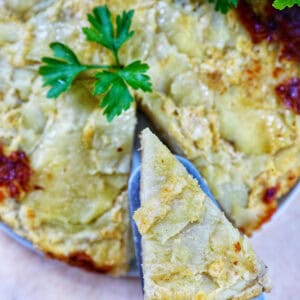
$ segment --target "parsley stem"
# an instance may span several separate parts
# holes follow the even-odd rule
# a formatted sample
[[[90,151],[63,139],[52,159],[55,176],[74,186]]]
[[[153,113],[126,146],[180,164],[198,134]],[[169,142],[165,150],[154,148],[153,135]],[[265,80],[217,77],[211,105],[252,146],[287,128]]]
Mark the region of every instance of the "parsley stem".
[[[89,69],[119,69],[119,66],[117,65],[87,65],[85,66]]]
[[[113,51],[114,56],[116,61],[117,66],[120,67],[120,63],[118,55],[118,51],[114,50],[116,51]]]

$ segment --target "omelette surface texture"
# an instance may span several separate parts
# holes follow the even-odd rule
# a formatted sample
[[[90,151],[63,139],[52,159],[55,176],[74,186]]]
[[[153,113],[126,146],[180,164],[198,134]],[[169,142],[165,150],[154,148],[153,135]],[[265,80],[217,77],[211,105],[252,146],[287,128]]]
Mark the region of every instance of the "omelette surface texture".
[[[87,63],[111,63],[111,57],[97,45],[90,46],[85,40],[81,28],[87,25],[86,14],[101,2],[97,1],[0,1],[0,197],[0,215],[2,220],[41,250],[49,255],[73,264],[107,273],[118,274],[126,272],[131,254],[128,231],[128,216],[127,183],[130,165],[135,124],[135,109],[132,108],[109,124],[98,107],[99,99],[95,99],[83,83],[77,83],[71,90],[55,100],[46,99],[46,89],[42,87],[42,80],[38,73],[39,62],[43,56],[50,56],[49,42],[58,41],[68,44],[78,55],[81,60]]]
[[[281,44],[264,41],[255,44],[241,22],[237,11],[233,10],[224,15],[214,11],[214,7],[206,1],[158,1],[154,4],[156,16],[153,25],[154,38],[147,59],[154,88],[154,93],[140,96],[140,104],[143,110],[149,117],[171,149],[192,161],[199,170],[227,215],[237,227],[249,235],[271,217],[277,206],[277,200],[291,190],[298,180],[300,173],[300,148],[299,87],[299,62],[282,58]],[[257,9],[261,10],[263,2],[256,1]],[[251,14],[251,10],[246,10],[243,15],[247,21],[247,13]],[[296,27],[291,27],[290,31],[296,33]],[[296,26],[296,18],[291,26]],[[289,23],[295,16],[287,19]]]
[[[216,207],[200,188],[197,182],[185,169],[172,153],[148,129],[144,129],[142,136],[141,192],[140,190],[141,207],[135,212],[134,217],[142,237],[143,266],[145,299],[176,299],[180,300],[201,299],[251,299],[269,288],[266,266],[256,255],[247,237],[242,235],[226,218],[224,214]]]

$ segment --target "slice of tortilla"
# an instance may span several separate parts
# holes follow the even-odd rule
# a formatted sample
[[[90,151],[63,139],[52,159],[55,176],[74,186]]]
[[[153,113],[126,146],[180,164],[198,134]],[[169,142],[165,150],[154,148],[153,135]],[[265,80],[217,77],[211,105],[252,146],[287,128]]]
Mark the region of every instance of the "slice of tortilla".
[[[141,201],[141,207],[135,213],[134,217],[142,236],[143,267],[145,299],[250,299],[269,289],[266,266],[256,255],[247,237],[243,235],[229,222],[221,211],[213,205],[211,201],[200,188],[196,180],[191,177],[183,166],[148,128],[142,132],[142,142]]]

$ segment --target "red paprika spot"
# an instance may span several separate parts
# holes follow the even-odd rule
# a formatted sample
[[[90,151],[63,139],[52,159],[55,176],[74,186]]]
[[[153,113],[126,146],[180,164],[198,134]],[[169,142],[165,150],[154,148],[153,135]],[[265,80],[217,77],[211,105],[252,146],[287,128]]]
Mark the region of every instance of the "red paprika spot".
[[[300,114],[300,78],[292,78],[286,82],[278,85],[275,89],[276,92],[285,106],[287,108],[291,110],[297,114]]]
[[[8,196],[13,198],[18,199],[23,192],[28,192],[29,188],[30,178],[32,173],[29,160],[24,151],[15,151],[7,155],[4,154],[3,147],[4,146],[0,145],[0,200],[4,200]]]
[[[263,201],[268,204],[272,202],[276,199],[276,195],[278,190],[278,187],[270,187],[272,188],[267,188],[265,192],[263,197]]]
[[[244,0],[240,0],[237,8],[237,12],[240,20],[250,34],[253,43],[259,43],[266,39],[269,42],[277,42],[282,46],[280,59],[284,58],[290,60],[300,61],[300,8],[296,5],[291,8],[287,8],[283,10],[277,10],[272,6],[273,0],[269,0],[266,5],[263,13],[259,15],[255,13],[248,1]]]

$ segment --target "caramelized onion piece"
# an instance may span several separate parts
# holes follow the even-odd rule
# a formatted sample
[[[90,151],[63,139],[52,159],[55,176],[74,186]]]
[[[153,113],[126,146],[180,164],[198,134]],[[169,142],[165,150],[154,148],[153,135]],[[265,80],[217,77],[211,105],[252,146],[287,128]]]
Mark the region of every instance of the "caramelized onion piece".
[[[272,7],[272,1],[268,1],[262,14],[255,13],[251,5],[245,0],[240,0],[237,10],[238,15],[241,22],[245,27],[249,33],[254,44],[255,43],[259,43],[264,40],[271,42],[278,42],[281,46],[281,53],[280,58],[289,60],[300,61],[300,7],[295,5],[294,7],[285,9],[281,11]]]
[[[275,90],[276,90],[276,92],[280,98],[285,107],[291,110],[297,114],[300,114],[300,78],[295,77],[288,80],[288,81],[278,85]]]

